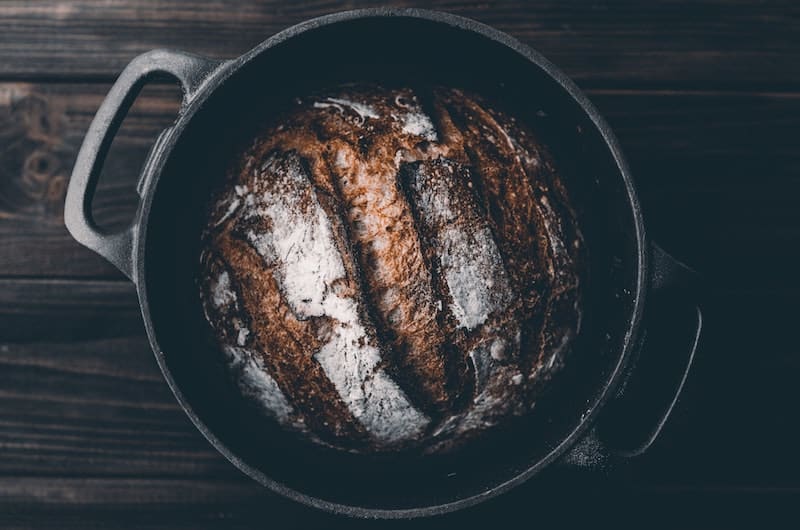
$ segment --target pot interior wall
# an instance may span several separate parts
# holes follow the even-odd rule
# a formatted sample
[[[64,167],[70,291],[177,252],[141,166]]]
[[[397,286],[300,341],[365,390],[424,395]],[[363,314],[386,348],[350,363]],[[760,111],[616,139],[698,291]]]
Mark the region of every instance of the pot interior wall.
[[[260,54],[217,89],[190,121],[157,180],[147,231],[144,280],[156,338],[172,376],[196,415],[227,448],[251,469],[296,490],[328,501],[371,508],[413,508],[446,503],[484,493],[528,470],[547,455],[578,426],[607,383],[621,353],[632,310],[638,272],[632,210],[619,172],[603,139],[579,106],[556,82],[521,56],[482,36],[443,24],[401,16],[352,20],[307,31]],[[228,381],[201,311],[194,275],[197,269],[199,235],[212,188],[219,185],[228,165],[264,119],[294,96],[325,85],[362,81],[407,85],[427,83],[466,88],[482,94],[534,128],[553,151],[578,209],[589,258],[584,284],[584,316],[582,328],[565,370],[556,378],[531,415],[452,454],[443,456],[400,455],[380,457],[350,455],[312,445],[287,434],[242,402]]]

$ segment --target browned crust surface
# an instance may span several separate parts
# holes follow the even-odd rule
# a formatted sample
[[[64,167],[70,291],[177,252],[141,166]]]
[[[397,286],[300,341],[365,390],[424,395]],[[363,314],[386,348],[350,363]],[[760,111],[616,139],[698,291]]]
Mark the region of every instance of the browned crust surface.
[[[381,348],[382,365],[417,408],[440,424],[438,446],[447,446],[449,437],[474,434],[507,416],[527,410],[540,386],[558,369],[579,324],[581,240],[574,211],[550,155],[530,130],[477,98],[457,90],[436,88],[425,92],[425,102],[412,90],[356,86],[297,99],[292,109],[267,126],[239,160],[217,200],[205,245],[221,258],[242,292],[241,318],[252,328],[255,347],[263,353],[265,365],[311,430],[325,438],[363,440],[364,432],[313,359],[324,337],[325,319],[298,320],[286,303],[271,269],[243,236],[243,220],[214,227],[229,205],[218,199],[238,184],[260,192],[267,184],[254,177],[268,156],[296,157],[305,168],[319,202],[331,222],[347,273],[344,288],[358,298],[364,324]],[[477,327],[459,325],[441,259],[448,227],[464,232],[470,245],[476,244],[475,234],[486,232],[499,254],[499,264],[491,271],[493,288],[486,296],[498,298]],[[421,191],[434,182],[411,182],[421,171],[441,185],[441,191],[458,213],[456,220],[432,222],[420,213]],[[229,342],[235,338],[223,328],[217,338]],[[209,320],[233,317],[209,313]]]

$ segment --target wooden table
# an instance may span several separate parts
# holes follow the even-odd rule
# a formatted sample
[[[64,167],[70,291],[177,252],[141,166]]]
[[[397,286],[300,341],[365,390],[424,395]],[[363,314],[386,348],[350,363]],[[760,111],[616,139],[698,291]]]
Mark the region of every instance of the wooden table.
[[[797,339],[800,285],[800,5],[792,0],[735,0],[468,2],[438,0],[429,6],[472,17],[508,32],[543,52],[577,81],[610,121],[632,165],[653,239],[705,275],[707,324],[697,362],[677,412],[650,453],[630,465],[622,479],[596,477],[544,499],[533,485],[437,525],[508,524],[510,517],[549,521],[618,518],[638,524],[696,525],[794,517],[791,507],[800,501],[800,350]],[[133,286],[101,258],[75,243],[62,225],[64,193],[74,159],[89,122],[116,75],[135,54],[164,45],[225,59],[236,56],[282,28],[311,17],[372,2],[188,1],[7,0],[0,3],[0,528],[249,527],[254,521],[271,528],[343,525],[341,520],[308,511],[264,492],[215,452],[184,416],[162,379],[146,341]],[[135,207],[133,182],[152,139],[174,116],[179,93],[171,84],[147,87],[115,140],[95,206],[98,221],[110,227],[123,226]]]

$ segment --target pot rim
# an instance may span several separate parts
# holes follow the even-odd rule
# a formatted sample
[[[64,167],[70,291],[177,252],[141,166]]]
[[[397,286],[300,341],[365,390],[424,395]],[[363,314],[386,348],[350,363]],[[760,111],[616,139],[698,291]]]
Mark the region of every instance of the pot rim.
[[[217,451],[252,479],[276,493],[300,503],[335,514],[374,519],[403,519],[444,514],[472,506],[501,494],[521,484],[560,457],[583,437],[596,419],[598,412],[618,388],[635,346],[642,318],[649,274],[649,261],[647,239],[640,205],[629,168],[611,128],[586,96],[568,76],[537,51],[513,37],[478,21],[457,15],[425,9],[380,7],[342,11],[321,16],[296,24],[268,38],[241,56],[225,62],[205,80],[187,106],[181,112],[165,139],[152,154],[151,175],[144,190],[134,233],[133,256],[135,281],[147,334],[161,372],[180,405],[195,426]],[[575,428],[543,458],[508,480],[484,492],[447,503],[400,509],[363,507],[329,501],[303,493],[271,478],[241,459],[216,437],[195,412],[173,378],[157,340],[148,303],[145,274],[147,222],[160,175],[167,159],[187,125],[214,91],[243,67],[266,50],[303,33],[342,22],[385,17],[409,18],[438,23],[471,32],[508,48],[520,55],[556,81],[580,107],[597,129],[612,155],[623,182],[633,217],[633,227],[636,244],[637,274],[633,304],[618,361],[606,379],[606,383]]]

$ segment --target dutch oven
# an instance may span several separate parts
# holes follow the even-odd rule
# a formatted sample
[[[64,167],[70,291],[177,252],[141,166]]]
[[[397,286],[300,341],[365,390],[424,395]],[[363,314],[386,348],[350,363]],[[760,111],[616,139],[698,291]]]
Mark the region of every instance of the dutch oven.
[[[694,355],[701,323],[691,272],[648,239],[634,183],[615,136],[585,95],[558,69],[538,53],[505,34],[477,22],[452,15],[413,9],[369,9],[328,15],[296,25],[272,37],[237,59],[220,61],[172,50],[153,50],[132,60],[116,81],[91,124],[74,167],[66,199],[65,222],[74,239],[109,260],[135,283],[149,340],[163,375],[186,414],[214,447],[243,472],[271,490],[312,506],[335,512],[368,517],[411,517],[451,511],[483,501],[527,480],[549,465],[563,461],[577,443],[613,460],[638,455],[652,444],[678,399]],[[201,231],[209,197],[243,142],[281,102],[310,89],[352,81],[427,83],[464,88],[498,101],[541,133],[552,151],[576,205],[587,248],[588,270],[584,293],[584,317],[571,358],[531,414],[457,451],[443,455],[356,455],[303,443],[247,408],[221,372],[203,315],[195,281]],[[160,75],[176,79],[183,88],[183,101],[174,124],[159,134],[143,167],[137,189],[140,199],[134,219],[125,230],[107,234],[92,220],[91,203],[103,163],[116,131],[142,86]],[[684,337],[680,341],[646,340],[647,330],[668,329],[661,337]],[[645,375],[644,383],[628,385],[653,391],[630,394],[623,383]],[[656,369],[633,369],[649,362]]]

